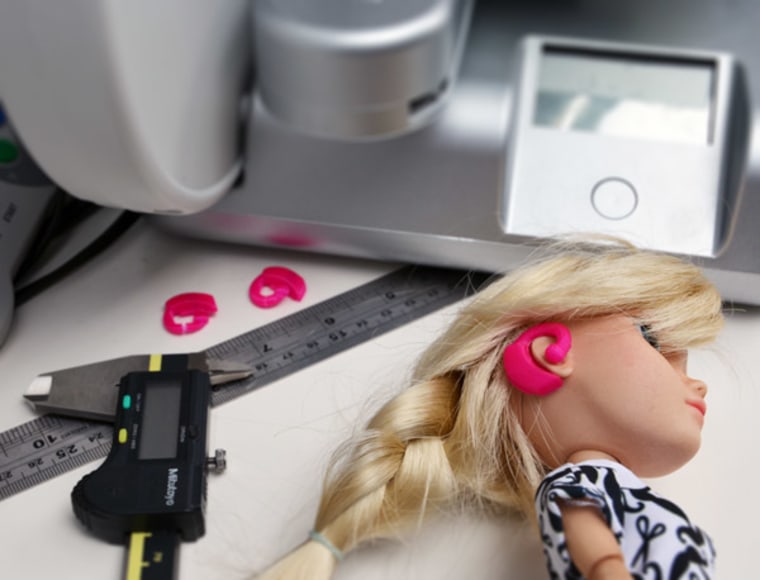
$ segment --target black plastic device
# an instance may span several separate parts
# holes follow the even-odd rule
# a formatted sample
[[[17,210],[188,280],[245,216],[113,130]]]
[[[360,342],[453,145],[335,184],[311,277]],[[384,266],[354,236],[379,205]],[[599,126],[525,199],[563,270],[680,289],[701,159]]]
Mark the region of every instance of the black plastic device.
[[[208,374],[195,370],[128,373],[120,382],[112,449],[103,464],[96,470],[82,478],[72,492],[72,505],[77,518],[96,536],[109,542],[123,544],[133,532],[167,531],[175,533],[184,541],[194,541],[204,534],[207,479],[207,430],[211,387]]]

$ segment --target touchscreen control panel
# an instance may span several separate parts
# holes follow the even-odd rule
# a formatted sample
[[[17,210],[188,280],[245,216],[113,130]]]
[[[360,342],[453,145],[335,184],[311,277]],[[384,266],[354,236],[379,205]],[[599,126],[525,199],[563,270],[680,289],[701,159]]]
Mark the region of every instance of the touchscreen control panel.
[[[505,233],[529,236],[549,236],[588,232],[618,235],[644,247],[663,251],[711,257],[719,254],[728,237],[739,190],[741,162],[746,154],[746,127],[749,123],[740,65],[730,55],[622,44],[530,37],[524,41],[520,85],[507,155],[507,175],[501,215]]]

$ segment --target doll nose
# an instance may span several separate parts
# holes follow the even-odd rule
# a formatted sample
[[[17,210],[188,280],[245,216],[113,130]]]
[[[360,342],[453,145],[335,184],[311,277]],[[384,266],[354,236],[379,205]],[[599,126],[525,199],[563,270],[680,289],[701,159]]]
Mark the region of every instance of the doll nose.
[[[695,391],[701,398],[705,398],[708,390],[707,384],[702,381],[697,379],[688,378],[689,383],[691,389]]]

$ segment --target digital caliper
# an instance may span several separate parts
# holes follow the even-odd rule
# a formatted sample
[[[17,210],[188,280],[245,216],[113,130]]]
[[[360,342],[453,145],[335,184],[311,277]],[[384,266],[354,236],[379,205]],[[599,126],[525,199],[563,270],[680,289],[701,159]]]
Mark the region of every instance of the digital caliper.
[[[193,541],[205,534],[206,476],[209,466],[220,472],[225,468],[224,451],[218,450],[215,458],[207,459],[207,429],[211,387],[208,374],[195,370],[162,370],[159,361],[156,372],[129,372],[120,382],[112,448],[104,463],[96,470],[82,478],[71,493],[75,515],[95,536],[112,543],[130,542],[126,579],[131,580],[168,579],[177,577],[176,556],[179,541]]]

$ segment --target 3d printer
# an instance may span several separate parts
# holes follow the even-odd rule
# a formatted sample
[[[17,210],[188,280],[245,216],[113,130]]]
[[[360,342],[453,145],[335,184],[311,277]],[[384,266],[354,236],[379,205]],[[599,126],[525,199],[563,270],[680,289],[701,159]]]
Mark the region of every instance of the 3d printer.
[[[728,299],[760,304],[760,243],[755,224],[760,214],[760,155],[753,117],[760,80],[760,50],[754,23],[760,19],[760,5],[750,1],[675,0],[667,2],[428,0],[142,0],[127,2],[110,0],[14,0],[0,4],[0,97],[30,153],[52,179],[74,195],[106,205],[150,213],[157,224],[184,235],[313,251],[495,270],[506,270],[527,254],[532,240],[574,232],[609,232],[647,247],[699,259]]]

